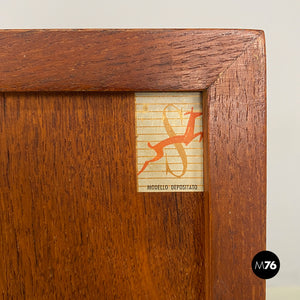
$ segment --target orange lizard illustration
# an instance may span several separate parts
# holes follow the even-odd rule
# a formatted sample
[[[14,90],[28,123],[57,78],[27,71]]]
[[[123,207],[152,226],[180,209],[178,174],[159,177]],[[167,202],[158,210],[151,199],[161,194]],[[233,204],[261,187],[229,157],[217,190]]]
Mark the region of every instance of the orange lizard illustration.
[[[164,155],[164,148],[169,145],[180,143],[184,143],[187,146],[190,142],[191,144],[192,140],[198,136],[200,136],[199,143],[203,138],[203,132],[194,133],[195,121],[196,118],[202,115],[202,113],[198,112],[193,112],[193,108],[192,106],[191,111],[185,113],[185,115],[190,115],[186,129],[184,134],[182,135],[175,135],[168,138],[160,142],[153,146],[148,142],[148,147],[152,149],[156,152],[156,156],[155,157],[151,159],[146,161],[141,169],[137,174],[138,175],[142,173],[146,168],[149,164],[149,163],[157,161],[163,157]]]

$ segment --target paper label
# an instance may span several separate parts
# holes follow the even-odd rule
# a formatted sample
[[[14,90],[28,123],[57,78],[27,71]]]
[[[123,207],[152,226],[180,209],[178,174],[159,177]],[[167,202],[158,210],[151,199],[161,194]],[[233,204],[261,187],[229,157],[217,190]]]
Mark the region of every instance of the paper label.
[[[136,142],[137,164],[137,180],[139,192],[188,192],[203,191],[203,140],[202,117],[202,100],[201,93],[190,92],[184,93],[173,92],[175,93],[135,93],[136,105]]]

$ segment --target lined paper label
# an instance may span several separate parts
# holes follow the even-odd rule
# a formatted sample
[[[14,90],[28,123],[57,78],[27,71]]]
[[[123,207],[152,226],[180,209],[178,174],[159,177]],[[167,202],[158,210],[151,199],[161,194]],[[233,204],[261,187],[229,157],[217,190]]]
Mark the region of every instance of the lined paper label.
[[[203,140],[202,117],[202,100],[201,93],[190,92],[184,93],[173,92],[175,93],[135,93],[136,109],[136,134],[137,174],[138,192],[188,192],[203,191]]]

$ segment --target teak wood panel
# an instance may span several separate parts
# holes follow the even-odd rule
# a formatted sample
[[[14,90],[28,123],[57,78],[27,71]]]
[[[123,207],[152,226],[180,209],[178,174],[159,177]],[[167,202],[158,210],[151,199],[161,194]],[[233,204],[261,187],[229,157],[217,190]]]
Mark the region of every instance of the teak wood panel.
[[[196,91],[205,89],[244,52],[250,42],[254,41],[261,35],[261,31],[246,30],[151,30],[58,30],[0,30],[0,91],[64,91],[68,90],[119,91]]]
[[[185,30],[154,30],[0,30],[0,91],[7,91],[108,91],[194,91],[205,90],[206,98],[204,102],[204,143],[205,183],[204,202],[205,241],[204,245],[205,293],[204,298],[209,299],[265,299],[265,281],[257,278],[252,274],[250,265],[253,254],[265,248],[266,189],[266,94],[264,33],[258,30],[206,30],[201,29]]]
[[[265,281],[256,277],[253,273],[251,267],[251,261],[255,254],[265,249],[266,207],[266,135],[265,70],[264,42],[261,36],[253,43],[246,50],[207,90],[205,103],[206,125],[206,173],[206,202],[209,218],[205,229],[209,228],[207,245],[212,251],[207,251],[210,271],[206,282],[211,282],[213,286],[208,290],[213,299],[265,299]]]
[[[0,210],[0,292],[4,299],[86,299],[204,299],[204,201],[201,193],[137,193],[135,159],[135,119],[134,94],[68,93],[7,93],[0,96],[0,137],[1,141],[0,164],[1,171]]]

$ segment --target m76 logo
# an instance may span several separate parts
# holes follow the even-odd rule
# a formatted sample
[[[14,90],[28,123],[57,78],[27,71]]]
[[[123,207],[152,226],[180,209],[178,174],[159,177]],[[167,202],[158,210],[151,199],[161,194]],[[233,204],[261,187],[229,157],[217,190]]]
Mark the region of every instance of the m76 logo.
[[[259,261],[261,262],[256,261],[255,264],[254,270],[255,269],[262,269],[266,270],[269,269],[274,270],[278,267],[277,266],[275,261]]]
[[[270,251],[261,251],[255,255],[252,261],[252,269],[255,275],[263,279],[269,279],[275,276],[278,272],[280,268],[280,263],[279,259],[276,254]]]

